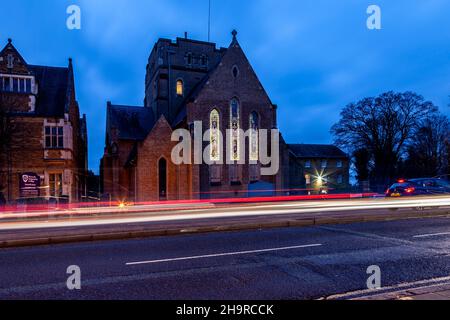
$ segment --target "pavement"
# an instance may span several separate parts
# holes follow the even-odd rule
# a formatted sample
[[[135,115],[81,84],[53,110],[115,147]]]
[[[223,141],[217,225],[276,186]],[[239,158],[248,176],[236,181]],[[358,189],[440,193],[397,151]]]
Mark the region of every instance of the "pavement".
[[[412,298],[442,297],[450,284],[450,217],[435,218],[324,225],[227,232],[217,232],[137,239],[104,241],[0,249],[0,299],[58,299],[75,300],[88,299],[209,300],[213,299],[240,300],[367,299],[375,299],[375,294],[394,299],[410,299],[410,296],[394,296],[399,292],[408,292],[416,295]],[[374,265],[380,266],[382,288],[378,291],[368,291],[366,283],[368,278],[367,268]],[[70,291],[66,285],[68,279],[67,268],[74,265],[79,266],[81,273],[81,290]]]

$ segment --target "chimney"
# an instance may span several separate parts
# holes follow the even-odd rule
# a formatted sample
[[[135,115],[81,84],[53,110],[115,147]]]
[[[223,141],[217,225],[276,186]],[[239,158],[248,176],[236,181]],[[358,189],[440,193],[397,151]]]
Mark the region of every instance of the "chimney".
[[[184,33],[185,39],[188,39],[188,32],[186,32]]]

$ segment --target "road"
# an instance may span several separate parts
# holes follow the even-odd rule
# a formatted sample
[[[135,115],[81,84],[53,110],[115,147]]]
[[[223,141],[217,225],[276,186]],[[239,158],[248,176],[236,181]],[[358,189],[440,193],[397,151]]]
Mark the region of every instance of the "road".
[[[366,272],[368,266],[377,265],[381,268],[382,286],[386,287],[436,278],[449,281],[446,277],[450,276],[450,218],[435,218],[339,225],[201,234],[155,238],[5,249],[0,249],[0,299],[245,299],[313,299],[365,289],[368,276]],[[81,291],[70,291],[66,288],[67,268],[70,264],[81,267]]]

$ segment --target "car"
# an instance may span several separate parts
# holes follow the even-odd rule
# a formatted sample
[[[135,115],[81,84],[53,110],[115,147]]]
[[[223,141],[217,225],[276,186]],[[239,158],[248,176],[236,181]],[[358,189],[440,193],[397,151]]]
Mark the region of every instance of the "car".
[[[386,197],[398,197],[426,195],[435,195],[450,194],[450,182],[446,180],[442,179],[434,178],[419,178],[417,179],[401,179],[391,186],[386,192]]]

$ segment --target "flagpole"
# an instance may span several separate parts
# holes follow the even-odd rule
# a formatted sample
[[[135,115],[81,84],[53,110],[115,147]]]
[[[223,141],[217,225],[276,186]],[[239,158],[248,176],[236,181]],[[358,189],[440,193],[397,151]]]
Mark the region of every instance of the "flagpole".
[[[209,0],[208,18],[208,42],[210,42],[210,38],[211,26],[211,0]]]

